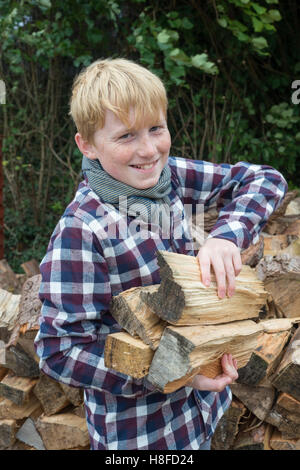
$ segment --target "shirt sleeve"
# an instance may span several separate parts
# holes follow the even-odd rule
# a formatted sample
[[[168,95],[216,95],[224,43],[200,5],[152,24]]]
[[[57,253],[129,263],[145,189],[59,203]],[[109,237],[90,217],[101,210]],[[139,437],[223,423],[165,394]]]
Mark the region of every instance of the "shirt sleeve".
[[[233,242],[241,249],[247,248],[250,244],[258,241],[260,233],[270,216],[280,205],[287,191],[287,184],[281,173],[268,165],[257,165],[245,162],[240,162],[234,165],[224,164],[215,164],[210,162],[171,157],[169,161],[173,174],[175,173],[181,189],[183,204],[192,204],[194,210],[197,203],[203,206],[203,211],[208,210],[211,206],[215,206],[219,212],[218,218],[208,237],[225,239]]]
[[[40,267],[42,278],[39,294],[42,305],[40,320],[40,328],[35,340],[35,348],[40,360],[40,369],[52,378],[69,386],[103,390],[112,394],[133,397],[141,396],[154,389],[146,378],[138,380],[105,367],[104,362],[104,350],[107,334],[117,332],[121,329],[108,312],[111,294],[107,265],[105,260],[101,253],[101,247],[99,241],[87,224],[75,217],[66,217],[61,219],[51,238],[46,255],[42,261]]]

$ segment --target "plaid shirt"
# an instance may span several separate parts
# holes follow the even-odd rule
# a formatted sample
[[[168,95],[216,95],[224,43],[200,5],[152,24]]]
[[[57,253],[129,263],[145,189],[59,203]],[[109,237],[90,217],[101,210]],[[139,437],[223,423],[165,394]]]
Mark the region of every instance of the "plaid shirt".
[[[160,276],[155,254],[157,250],[166,250],[195,256],[197,252],[185,219],[181,217],[182,235],[174,237],[174,221],[188,206],[194,214],[199,203],[206,209],[216,204],[219,210],[219,218],[209,236],[230,240],[241,248],[247,248],[250,243],[258,240],[259,233],[270,215],[279,205],[287,189],[286,182],[280,173],[268,166],[260,166],[242,162],[235,165],[220,164],[170,157],[169,162],[172,174],[172,190],[169,195],[173,224],[167,237],[159,230],[149,229],[148,237],[142,237],[136,226],[132,227],[133,217],[124,216],[112,205],[103,203],[89,187],[87,179],[81,182],[74,199],[68,206],[53,232],[46,254],[40,265],[42,280],[40,291],[42,306],[39,331],[35,341],[36,350],[40,360],[40,368],[53,379],[75,387],[83,387],[87,422],[92,449],[111,450],[196,450],[204,440],[211,437],[219,420],[232,401],[230,388],[226,387],[221,393],[196,391],[189,387],[183,387],[173,393],[165,394],[158,391],[148,382],[147,377],[138,380],[104,367],[104,350],[106,335],[122,330],[108,311],[112,296],[133,287],[160,283]]]

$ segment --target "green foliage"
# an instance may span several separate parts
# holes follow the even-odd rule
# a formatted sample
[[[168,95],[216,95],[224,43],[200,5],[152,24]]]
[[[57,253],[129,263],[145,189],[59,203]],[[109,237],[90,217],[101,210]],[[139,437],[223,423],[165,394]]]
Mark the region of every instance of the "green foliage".
[[[169,125],[173,139],[172,153],[192,158],[234,163],[241,160],[267,164],[281,170],[292,188],[300,186],[299,133],[300,107],[291,103],[291,83],[298,78],[300,70],[298,36],[300,7],[296,0],[221,0],[189,1],[103,0],[0,0],[0,77],[6,84],[6,105],[0,105],[0,131],[4,136],[3,146],[5,182],[5,242],[6,256],[17,273],[22,262],[34,257],[40,261],[44,254],[51,234],[65,207],[69,203],[80,180],[81,155],[74,143],[74,127],[68,115],[68,105],[72,80],[82,67],[101,57],[126,57],[138,61],[159,75],[165,83],[169,98]]]

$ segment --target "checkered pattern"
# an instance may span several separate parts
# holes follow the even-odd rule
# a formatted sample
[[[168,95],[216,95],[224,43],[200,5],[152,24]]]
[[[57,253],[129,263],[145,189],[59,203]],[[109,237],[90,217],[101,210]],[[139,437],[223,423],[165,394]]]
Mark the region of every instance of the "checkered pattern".
[[[256,241],[263,226],[274,209],[278,207],[288,187],[281,174],[269,167],[253,165],[243,162],[232,166],[225,164],[218,165],[206,162],[170,157],[169,162],[172,174],[171,208],[175,215],[172,219],[170,237],[163,237],[159,227],[152,233],[153,227],[149,228],[149,238],[142,237],[136,227],[132,228],[133,217],[125,217],[112,205],[103,203],[89,187],[86,179],[81,183],[75,196],[58,223],[51,237],[47,252],[40,266],[42,277],[40,296],[42,303],[42,312],[39,331],[35,341],[36,350],[40,360],[40,368],[53,379],[72,386],[84,388],[86,414],[92,449],[121,450],[143,449],[152,450],[179,450],[198,449],[202,442],[212,436],[218,422],[231,401],[231,393],[228,387],[221,393],[195,391],[188,387],[184,387],[170,394],[159,393],[148,381],[147,377],[138,380],[104,367],[104,347],[107,334],[118,332],[121,328],[110,315],[109,306],[112,296],[133,287],[160,283],[159,270],[155,254],[157,250],[166,250],[194,256],[193,239],[186,225],[183,221],[182,237],[171,237],[174,226],[174,217],[184,213],[185,204],[190,204],[195,213],[197,204],[203,204],[205,209],[216,203],[219,210],[219,219],[211,232],[210,236],[231,240],[241,248],[246,248],[252,241]]]

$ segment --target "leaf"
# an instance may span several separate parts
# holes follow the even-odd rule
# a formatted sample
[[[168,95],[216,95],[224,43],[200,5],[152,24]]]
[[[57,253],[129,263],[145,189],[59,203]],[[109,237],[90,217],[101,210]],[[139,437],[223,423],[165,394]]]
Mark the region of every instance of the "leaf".
[[[198,54],[192,57],[191,59],[192,65],[199,68],[203,66],[207,60],[208,57],[207,54],[203,53],[202,54]]]
[[[191,58],[191,62],[193,66],[200,69],[209,74],[218,74],[219,71],[217,66],[212,62],[208,61],[208,57],[207,54],[203,53],[202,54],[198,54],[192,57]]]
[[[185,53],[185,52],[178,48],[175,49],[174,49],[170,52],[169,56],[172,60],[184,63],[184,64],[189,65],[191,64],[191,60],[190,59]]]
[[[162,44],[168,43],[170,38],[169,34],[167,34],[165,30],[164,30],[160,32],[157,37],[157,41],[160,43],[164,43]]]
[[[257,13],[260,15],[266,12],[268,10],[264,7],[263,7],[260,5],[256,3],[252,2],[251,4],[253,8],[256,12]]]
[[[191,21],[187,18],[185,16],[182,20],[182,26],[183,28],[188,30],[193,28],[194,26],[194,24],[190,22]]]
[[[236,31],[235,34],[235,35],[238,39],[239,40],[243,42],[247,42],[249,39],[249,35],[246,34],[240,31]]]
[[[268,46],[267,40],[263,37],[261,36],[259,37],[252,38],[252,43],[255,48],[259,50],[269,47]]]
[[[38,3],[41,6],[47,8],[51,8],[52,4],[51,6],[51,0],[39,0]]]
[[[163,29],[157,36],[157,41],[162,44],[167,44],[173,41],[177,41],[179,37],[177,31]]]
[[[269,16],[271,17],[273,21],[280,21],[282,18],[280,13],[279,10],[276,10],[272,9],[268,11]]]
[[[217,21],[221,27],[226,28],[227,26],[227,22],[226,18],[219,18]]]
[[[255,17],[252,17],[252,21],[255,33],[256,32],[261,32],[264,28],[264,24]]]

